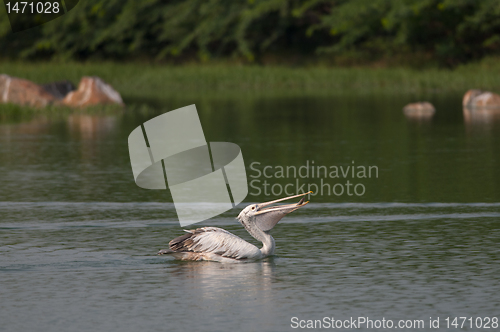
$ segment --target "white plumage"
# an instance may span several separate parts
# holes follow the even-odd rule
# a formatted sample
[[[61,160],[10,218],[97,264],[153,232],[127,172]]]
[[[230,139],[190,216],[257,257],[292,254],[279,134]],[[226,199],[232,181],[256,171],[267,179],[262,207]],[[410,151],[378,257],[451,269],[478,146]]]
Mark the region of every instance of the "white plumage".
[[[249,243],[237,236],[223,229],[216,227],[205,227],[192,230],[186,230],[187,234],[178,237],[169,242],[169,249],[164,249],[159,251],[159,255],[166,254],[171,255],[180,260],[207,260],[223,262],[233,262],[245,260],[254,260],[263,258],[274,254],[275,246],[274,238],[268,232],[287,214],[294,211],[308,203],[302,198],[299,203],[274,206],[269,205],[293,198],[303,196],[310,192],[302,194],[296,195],[260,204],[252,204],[243,209],[237,218],[249,233],[256,239],[263,243],[263,247],[260,249],[254,245]]]

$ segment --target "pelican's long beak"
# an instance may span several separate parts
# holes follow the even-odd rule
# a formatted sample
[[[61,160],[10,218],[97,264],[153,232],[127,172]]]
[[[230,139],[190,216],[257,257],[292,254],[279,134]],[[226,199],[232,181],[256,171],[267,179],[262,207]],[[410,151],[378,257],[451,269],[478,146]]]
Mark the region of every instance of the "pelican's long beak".
[[[298,203],[281,205],[274,206],[270,206],[270,205],[287,200],[307,195],[313,192],[309,190],[309,192],[301,194],[291,196],[268,202],[257,204],[257,212],[254,214],[257,215],[268,212],[275,211],[281,211],[287,214],[292,212],[305,205],[309,203],[309,201],[305,202],[305,197],[302,198]]]
[[[272,204],[298,197],[304,196],[313,192],[310,191],[306,193],[292,196],[256,205],[256,212],[254,213],[255,223],[260,230],[267,232],[274,228],[275,225],[287,214],[292,212],[309,203],[309,201],[305,202],[305,197],[302,198],[298,203],[273,206],[269,206]]]

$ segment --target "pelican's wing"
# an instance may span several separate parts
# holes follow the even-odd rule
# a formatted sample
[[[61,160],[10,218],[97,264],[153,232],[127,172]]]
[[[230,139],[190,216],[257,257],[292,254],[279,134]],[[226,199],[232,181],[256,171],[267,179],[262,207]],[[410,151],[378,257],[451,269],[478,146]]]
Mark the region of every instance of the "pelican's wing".
[[[189,233],[178,237],[169,242],[169,246],[172,251],[177,252],[213,253],[225,257],[237,259],[252,258],[258,257],[261,253],[257,247],[249,243],[237,236],[223,229],[215,227],[205,227],[187,231]]]

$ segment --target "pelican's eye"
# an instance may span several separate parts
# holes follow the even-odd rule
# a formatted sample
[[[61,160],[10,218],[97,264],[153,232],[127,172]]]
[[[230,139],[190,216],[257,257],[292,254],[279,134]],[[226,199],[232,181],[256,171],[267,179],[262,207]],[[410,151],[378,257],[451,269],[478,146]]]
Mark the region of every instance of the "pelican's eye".
[[[253,207],[250,209],[255,210],[255,206],[251,206]]]

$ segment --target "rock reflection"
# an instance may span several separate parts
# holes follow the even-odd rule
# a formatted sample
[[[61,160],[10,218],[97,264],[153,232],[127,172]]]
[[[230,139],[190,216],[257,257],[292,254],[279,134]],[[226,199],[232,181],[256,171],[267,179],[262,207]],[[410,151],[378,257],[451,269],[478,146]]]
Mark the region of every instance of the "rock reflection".
[[[116,117],[112,116],[102,116],[79,114],[73,114],[67,117],[67,122],[68,126],[72,135],[80,135],[81,138],[86,139],[93,139],[98,138],[111,131],[116,127]]]
[[[29,121],[16,124],[12,125],[0,125],[0,133],[10,136],[11,134],[30,135],[43,135],[49,133],[51,125],[51,121],[45,116],[40,116]]]
[[[60,118],[53,118],[46,116],[38,116],[27,121],[23,121],[18,123],[9,124],[8,119],[0,119],[0,133],[10,136],[11,134],[32,135],[44,135],[53,132],[54,128],[54,125],[61,121],[61,120],[66,122],[72,136],[75,136],[86,140],[99,138],[115,129],[117,125],[117,116],[90,115],[86,114],[71,114],[62,119]]]
[[[465,125],[467,129],[472,129],[476,128],[481,129],[490,129],[496,125],[500,125],[500,109],[495,109],[477,108],[475,109],[463,108],[463,112]]]

